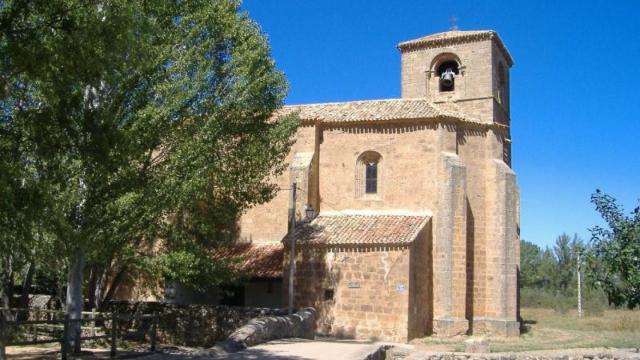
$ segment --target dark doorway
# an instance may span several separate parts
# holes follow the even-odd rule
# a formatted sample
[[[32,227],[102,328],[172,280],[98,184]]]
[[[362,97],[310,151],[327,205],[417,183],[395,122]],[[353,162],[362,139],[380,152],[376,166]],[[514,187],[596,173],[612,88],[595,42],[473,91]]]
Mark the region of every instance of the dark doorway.
[[[245,301],[244,303],[245,295],[245,290],[244,286],[224,286],[222,289],[222,296],[220,302],[221,305],[232,306],[245,306]]]

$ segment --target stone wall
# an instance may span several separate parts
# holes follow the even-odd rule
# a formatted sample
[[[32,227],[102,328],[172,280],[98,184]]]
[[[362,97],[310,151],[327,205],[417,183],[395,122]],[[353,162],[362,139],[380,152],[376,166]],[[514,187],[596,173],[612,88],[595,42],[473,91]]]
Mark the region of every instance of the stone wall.
[[[238,225],[240,229],[240,240],[248,242],[278,242],[286,235],[288,228],[288,211],[290,204],[290,189],[292,181],[298,181],[298,199],[297,214],[298,219],[303,219],[305,206],[308,202],[317,209],[318,186],[317,167],[317,155],[312,158],[312,163],[307,166],[308,171],[302,180],[298,178],[302,170],[294,171],[296,166],[301,167],[296,162],[297,154],[317,154],[317,148],[320,134],[316,126],[308,125],[303,125],[298,128],[295,138],[296,140],[284,162],[292,167],[273,180],[276,185],[281,189],[271,201],[253,206],[242,215]]]
[[[377,210],[400,209],[411,211],[433,211],[436,206],[440,180],[435,172],[439,160],[440,134],[438,130],[441,125],[433,124],[360,124],[356,126],[336,126],[324,125],[319,154],[320,197],[320,211],[337,211],[346,209],[365,210]],[[356,184],[357,161],[360,155],[368,151],[373,151],[379,154],[381,158],[378,168],[378,193],[358,196]]]
[[[284,315],[284,311],[280,309],[250,308],[240,307],[231,307],[216,305],[173,305],[156,302],[114,302],[109,305],[108,311],[116,310],[121,313],[136,314],[147,314],[157,311],[159,315],[158,339],[160,343],[186,346],[209,347],[225,339],[239,328],[247,324],[252,319],[274,315]],[[148,337],[151,326],[151,320],[133,320],[126,322],[121,322],[121,328],[131,328],[136,330],[134,338]]]
[[[430,221],[412,245],[410,270],[411,274],[409,287],[411,290],[409,308],[410,313],[409,320],[409,339],[418,338],[433,334],[433,304],[434,300],[433,285],[433,263],[432,240],[432,224]]]
[[[345,248],[331,249],[303,246],[297,253],[295,296],[294,305],[298,307],[314,307],[318,312],[318,333],[347,338],[370,339],[381,339],[389,341],[404,342],[408,340],[408,329],[410,285],[410,247],[363,248],[353,249]],[[283,289],[287,289],[288,280],[285,276]]]
[[[324,124],[299,130],[299,151],[315,150],[314,158],[304,174],[306,181],[299,182],[298,213],[304,209],[302,202],[307,201],[320,211],[403,209],[413,211],[433,211],[432,263],[422,264],[416,258],[413,267],[431,267],[431,274],[427,277],[417,271],[415,276],[421,276],[432,288],[420,292],[425,296],[428,292],[432,297],[423,296],[411,306],[429,303],[430,309],[415,310],[423,312],[432,311],[435,324],[428,323],[426,331],[446,335],[453,335],[467,332],[517,335],[518,324],[513,321],[517,313],[517,304],[514,299],[516,269],[518,265],[517,247],[518,239],[513,230],[517,228],[517,189],[512,172],[503,176],[500,185],[496,183],[495,169],[509,167],[501,161],[502,150],[498,135],[487,129],[456,126],[413,124],[378,124],[368,123],[349,126],[339,126]],[[356,161],[361,153],[369,150],[378,152],[382,158],[379,169],[379,193],[372,196],[358,197],[356,189]],[[280,216],[276,222],[265,221],[261,215],[254,218],[252,213],[245,214],[244,221],[271,227],[275,222],[286,227],[287,220],[286,211],[279,211]],[[303,305],[318,306],[321,325],[329,303]],[[288,189],[287,181],[292,181],[292,173],[283,174],[281,187]],[[316,191],[302,191],[312,186],[318,185],[320,200],[312,196]],[[412,327],[416,334],[424,331],[417,321]],[[344,324],[342,333],[349,335],[352,325]],[[282,191],[278,196],[284,199],[290,195],[288,191]],[[274,215],[270,208],[261,208],[265,214]],[[300,281],[318,285],[317,281],[301,280]],[[302,153],[291,153],[291,160]],[[495,306],[503,308],[501,312],[496,311]],[[321,142],[311,145],[313,139]],[[283,201],[279,206],[288,207]]]

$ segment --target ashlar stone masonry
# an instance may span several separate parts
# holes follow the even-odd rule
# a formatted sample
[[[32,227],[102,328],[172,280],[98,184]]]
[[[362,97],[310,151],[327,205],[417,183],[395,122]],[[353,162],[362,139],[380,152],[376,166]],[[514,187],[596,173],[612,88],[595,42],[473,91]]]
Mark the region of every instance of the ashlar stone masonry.
[[[402,98],[396,99],[288,106],[282,112],[297,112],[303,121],[288,159],[291,171],[277,180],[285,190],[295,182],[299,188],[294,211],[299,226],[289,232],[289,209],[294,208],[289,191],[282,191],[271,202],[254,208],[244,214],[240,222],[241,241],[257,243],[282,243],[285,250],[283,270],[288,275],[290,237],[296,240],[295,307],[300,308],[312,306],[318,310],[318,331],[326,334],[365,339],[373,338],[400,341],[428,335],[451,336],[464,333],[488,333],[511,336],[519,333],[517,283],[519,263],[519,191],[511,164],[509,71],[514,61],[495,31],[450,31],[400,43]],[[287,290],[287,275],[281,288]]]

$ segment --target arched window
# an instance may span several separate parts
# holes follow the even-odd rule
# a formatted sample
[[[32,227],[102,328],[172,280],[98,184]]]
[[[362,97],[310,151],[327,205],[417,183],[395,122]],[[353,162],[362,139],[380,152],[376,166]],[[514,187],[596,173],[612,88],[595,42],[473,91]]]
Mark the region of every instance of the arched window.
[[[378,166],[377,162],[371,162],[366,164],[365,179],[365,192],[368,194],[373,193],[377,193],[377,180],[378,182],[377,173],[377,166]]]
[[[360,197],[368,195],[375,195],[380,193],[381,186],[380,179],[381,171],[380,166],[382,157],[379,153],[372,151],[367,151],[359,155],[356,166],[356,177],[355,181],[356,197]]]

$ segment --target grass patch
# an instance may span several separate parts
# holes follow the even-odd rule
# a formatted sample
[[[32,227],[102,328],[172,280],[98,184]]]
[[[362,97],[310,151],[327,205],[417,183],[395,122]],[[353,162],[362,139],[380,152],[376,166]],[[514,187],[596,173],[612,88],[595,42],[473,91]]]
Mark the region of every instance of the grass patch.
[[[490,338],[490,348],[492,352],[511,352],[560,349],[585,348],[607,347],[614,348],[634,348],[640,345],[640,310],[605,310],[599,315],[590,315],[579,319],[575,310],[561,313],[552,309],[532,308],[521,308],[521,314],[524,320],[524,330],[519,338],[504,338],[498,337]],[[443,338],[428,337],[412,341],[412,343],[419,344],[438,351],[463,351],[463,341],[469,337]]]

